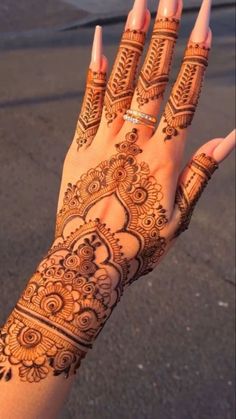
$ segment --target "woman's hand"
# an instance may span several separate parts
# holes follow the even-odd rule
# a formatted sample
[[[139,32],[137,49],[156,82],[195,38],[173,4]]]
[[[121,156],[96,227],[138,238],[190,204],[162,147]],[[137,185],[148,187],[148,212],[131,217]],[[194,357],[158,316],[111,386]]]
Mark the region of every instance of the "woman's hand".
[[[177,37],[182,8],[182,0],[161,0],[148,52],[140,74],[136,79],[137,67],[141,56],[150,19],[145,0],[137,0],[129,15],[116,60],[110,78],[106,84],[107,61],[102,54],[101,27],[96,29],[95,37],[85,96],[74,139],[65,160],[58,206],[55,241],[34,275],[2,331],[2,359],[5,364],[3,377],[8,380],[17,373],[22,381],[35,382],[45,379],[50,371],[55,375],[63,373],[67,376],[77,368],[119,300],[126,286],[155,268],[179,234],[187,228],[195,205],[208,181],[218,165],[234,147],[235,137],[233,132],[225,139],[215,139],[202,146],[196,153],[186,168],[181,172],[182,159],[186,140],[187,128],[191,124],[198,101],[205,71],[212,37],[209,27],[210,1],[204,0],[197,20],[189,40],[180,72],[157,128],[153,129],[155,118],[159,113],[168,79],[174,47]]]

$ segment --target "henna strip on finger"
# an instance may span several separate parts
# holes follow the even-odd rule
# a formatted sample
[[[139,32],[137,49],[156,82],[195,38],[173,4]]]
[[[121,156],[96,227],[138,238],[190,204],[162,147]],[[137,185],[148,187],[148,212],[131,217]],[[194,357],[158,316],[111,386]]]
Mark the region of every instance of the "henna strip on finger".
[[[90,69],[89,68],[86,85],[86,89],[81,112],[78,121],[76,131],[76,141],[79,149],[85,145],[88,146],[90,145],[97,132],[100,122],[102,111],[105,92],[106,86],[106,74],[102,72],[95,72]]]
[[[176,203],[180,211],[181,215],[180,222],[180,226],[176,232],[175,237],[179,235],[187,229],[191,220],[192,215],[195,207],[201,195],[218,166],[217,162],[213,158],[203,153],[202,154],[195,156],[190,163],[186,168],[181,176],[183,180],[181,181],[177,191],[176,198]]]
[[[174,18],[158,18],[155,23],[152,37],[149,49],[142,69],[139,78],[137,86],[137,100],[139,108],[145,104],[148,104],[150,100],[155,100],[163,96],[166,86],[169,80],[169,73],[175,44],[178,36],[179,20]]]
[[[132,30],[128,29],[123,34],[118,54],[109,80],[107,86],[104,103],[105,107],[105,115],[108,125],[114,121],[118,115],[122,116],[130,106],[134,91],[137,69],[140,57],[142,53],[146,36],[145,32],[137,30]]]
[[[164,140],[170,140],[179,134],[181,129],[186,129],[191,123],[193,119],[198,102],[201,91],[202,84],[205,72],[208,62],[209,48],[203,46],[192,42],[190,42],[186,50],[182,66],[176,82],[173,88],[164,112],[164,125],[163,132],[165,135]]]

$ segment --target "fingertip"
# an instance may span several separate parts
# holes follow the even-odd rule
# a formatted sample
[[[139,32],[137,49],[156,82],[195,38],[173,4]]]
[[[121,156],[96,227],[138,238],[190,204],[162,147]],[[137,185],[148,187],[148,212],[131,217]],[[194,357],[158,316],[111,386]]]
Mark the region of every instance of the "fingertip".
[[[108,60],[106,56],[104,55],[102,55],[102,60],[101,69],[100,71],[104,73],[107,73],[108,71]]]
[[[129,12],[125,28],[126,31],[127,29],[134,30],[145,30],[146,25],[147,21],[147,10],[148,12],[147,5],[147,0],[135,0],[132,10]]]
[[[144,25],[142,29],[145,32],[147,32],[150,25],[151,19],[151,13],[149,9],[147,9],[146,12],[145,21]]]
[[[180,18],[182,11],[183,5],[183,1],[181,0],[170,0],[168,1],[164,0],[160,0],[157,12],[157,17],[162,17],[171,18],[169,17],[176,18]]]
[[[209,157],[213,157],[213,155],[214,151],[219,144],[223,141],[223,138],[216,138],[214,139],[209,141],[201,146],[194,155],[193,157],[194,157],[202,153],[203,153],[209,156]]]
[[[212,42],[212,31],[210,27],[209,28],[207,37],[205,41],[205,45],[207,48],[211,48]]]
[[[178,6],[177,11],[175,17],[175,18],[180,19],[180,18],[182,14],[183,8],[183,0],[179,0],[178,2]]]

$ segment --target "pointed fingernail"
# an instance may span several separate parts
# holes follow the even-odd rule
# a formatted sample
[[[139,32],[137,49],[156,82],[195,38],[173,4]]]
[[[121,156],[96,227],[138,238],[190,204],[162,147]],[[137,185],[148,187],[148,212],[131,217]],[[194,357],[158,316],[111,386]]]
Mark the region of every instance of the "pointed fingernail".
[[[225,138],[225,141],[228,141],[235,145],[236,141],[236,129],[235,129],[229,133]]]
[[[178,0],[160,0],[157,15],[158,13],[158,16],[168,17],[172,17],[173,16],[177,13],[178,7]]]
[[[228,136],[224,138],[221,142],[215,149],[213,153],[213,156],[218,163],[222,162],[234,149],[236,145],[236,130],[233,130]]]
[[[107,73],[108,69],[108,60],[106,56],[104,55],[102,55],[101,66],[100,71],[104,73]]]
[[[147,6],[147,0],[135,0],[133,7],[130,13],[129,20],[129,29],[137,30],[141,30],[143,27],[145,23],[146,18]]]
[[[102,62],[102,27],[100,26],[96,26],[94,36],[92,51],[91,58],[90,66],[89,66],[91,70],[96,71],[100,71]]]
[[[196,20],[195,25],[191,34],[190,40],[195,43],[202,43],[206,41],[209,33],[209,26],[211,10],[211,5],[212,1],[210,0],[203,0],[202,3],[198,16]]]

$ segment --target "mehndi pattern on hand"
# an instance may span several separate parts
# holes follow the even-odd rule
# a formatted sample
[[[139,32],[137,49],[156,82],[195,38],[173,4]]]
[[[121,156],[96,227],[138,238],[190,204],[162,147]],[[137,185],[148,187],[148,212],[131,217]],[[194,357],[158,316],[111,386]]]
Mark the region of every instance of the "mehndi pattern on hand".
[[[158,18],[155,23],[149,49],[142,69],[140,73],[137,85],[137,102],[140,107],[152,100],[158,99],[158,98],[163,96],[167,84],[169,80],[169,73],[175,44],[178,36],[179,20],[174,18]]]
[[[163,118],[164,116],[165,125],[163,132],[165,135],[165,141],[169,140],[178,135],[180,130],[188,127],[192,122],[196,109],[201,91],[202,84],[205,72],[208,62],[209,48],[192,42],[190,42],[186,50],[182,66],[176,82],[174,86],[164,112]]]
[[[76,130],[76,141],[78,145],[78,150],[84,146],[88,147],[91,143],[95,136],[99,127],[100,123],[101,116],[106,86],[106,74],[102,72],[95,72],[90,69],[88,71],[85,94],[83,102],[81,111],[79,117]]]
[[[123,34],[120,46],[115,62],[107,87],[104,103],[105,109],[105,115],[108,125],[115,120],[118,115],[122,116],[129,107],[132,99],[135,86],[136,76],[138,64],[144,47],[146,37],[146,33],[142,31],[126,29]]]

